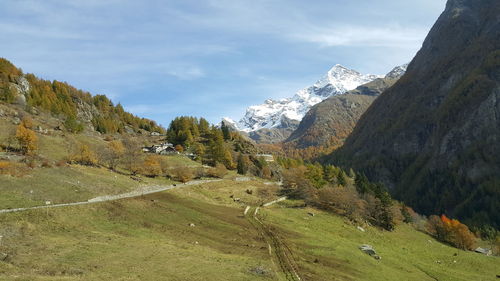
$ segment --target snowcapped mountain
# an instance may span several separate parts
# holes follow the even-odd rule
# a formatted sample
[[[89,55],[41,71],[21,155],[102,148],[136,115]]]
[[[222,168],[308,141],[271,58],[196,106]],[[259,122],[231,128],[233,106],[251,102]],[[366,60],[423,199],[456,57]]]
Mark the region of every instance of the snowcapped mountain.
[[[281,128],[291,120],[300,121],[311,107],[329,97],[342,94],[361,85],[384,76],[370,75],[363,75],[356,71],[337,64],[329,70],[327,74],[310,87],[300,90],[292,97],[279,100],[268,99],[261,105],[250,106],[246,111],[245,116],[237,123],[231,120],[234,125],[241,131],[250,132],[262,129]]]
[[[393,69],[387,74],[386,74],[385,78],[398,79],[405,74],[406,71],[409,64],[408,62],[407,64],[406,64],[399,66],[398,66]]]

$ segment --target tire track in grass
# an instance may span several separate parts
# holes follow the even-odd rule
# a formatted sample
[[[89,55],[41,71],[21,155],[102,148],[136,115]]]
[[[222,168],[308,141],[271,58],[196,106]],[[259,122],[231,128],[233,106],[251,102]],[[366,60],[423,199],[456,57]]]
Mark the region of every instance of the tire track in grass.
[[[268,245],[270,255],[273,260],[273,258],[277,261],[280,270],[281,270],[287,281],[300,281],[305,280],[300,277],[297,264],[295,259],[291,250],[281,238],[268,226],[261,221],[258,217],[259,207],[256,207],[253,213],[248,211],[248,208],[246,208],[245,216],[249,221],[261,234]]]

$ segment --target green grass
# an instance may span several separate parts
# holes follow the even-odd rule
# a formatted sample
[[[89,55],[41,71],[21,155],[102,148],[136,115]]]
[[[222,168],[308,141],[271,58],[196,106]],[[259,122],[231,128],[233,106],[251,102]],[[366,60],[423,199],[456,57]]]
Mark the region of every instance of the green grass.
[[[14,177],[7,175],[0,175],[0,209],[26,207],[43,205],[46,201],[50,201],[55,204],[83,201],[102,195],[109,195],[123,193],[133,190],[145,185],[169,185],[173,182],[163,178],[154,179],[143,177],[141,182],[133,181],[130,176],[114,173],[104,168],[98,168],[75,165],[70,166],[47,168],[39,168],[35,169],[25,176],[21,177]]]
[[[258,204],[276,198],[276,194],[261,192],[266,189],[276,190],[276,188],[256,179],[242,182],[227,180],[196,186],[187,186],[147,196],[83,206],[30,211],[18,213],[0,214],[0,235],[4,236],[0,252],[9,253],[9,259],[0,263],[0,280],[278,280],[279,274],[268,253],[267,245],[260,234],[242,215],[245,206]],[[298,263],[302,277],[307,280],[496,280],[500,263],[498,257],[488,257],[455,249],[439,242],[407,225],[399,225],[394,233],[367,226],[363,233],[343,218],[311,208],[299,208],[304,202],[288,201],[261,210],[261,218],[292,250]],[[357,249],[362,244],[371,244],[383,259],[376,260]],[[267,275],[252,274],[251,269],[259,266],[266,268]],[[231,196],[240,198],[240,202],[235,202]]]
[[[365,232],[361,232],[343,218],[313,209],[295,209],[275,207],[263,211],[265,221],[273,225],[288,242],[298,257],[299,264],[306,280],[454,280],[497,280],[495,276],[500,273],[500,260],[496,257],[487,257],[476,253],[463,251],[443,244],[405,224],[399,225],[394,232],[383,231],[377,228],[367,227]],[[368,244],[373,246],[382,259],[376,260],[358,249],[361,244]],[[311,211],[316,214],[313,218],[306,213]]]
[[[7,262],[0,262],[0,279],[17,280],[215,280],[269,280],[273,275],[256,275],[249,270],[258,266],[268,268],[272,266],[265,246],[256,232],[240,214],[240,209],[209,204],[180,197],[167,192],[140,198],[130,199],[93,205],[56,209],[51,209],[47,215],[46,210],[37,210],[21,213],[8,214],[0,216],[5,245],[0,251],[11,255]],[[189,223],[194,223],[196,227],[189,227]]]

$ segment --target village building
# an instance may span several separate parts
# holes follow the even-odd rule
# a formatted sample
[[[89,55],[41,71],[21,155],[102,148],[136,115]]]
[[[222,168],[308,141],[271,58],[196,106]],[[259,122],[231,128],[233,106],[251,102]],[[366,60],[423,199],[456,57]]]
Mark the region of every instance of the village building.
[[[258,154],[255,156],[265,158],[263,159],[267,162],[274,162],[274,156],[271,154]]]
[[[479,247],[475,249],[475,252],[483,254],[487,256],[491,256],[492,255],[492,251],[493,250],[489,249]]]
[[[143,147],[142,151],[145,152],[149,153],[153,153],[162,155],[166,155],[179,154],[179,153],[175,148],[173,144],[169,143],[162,143],[164,144],[150,146],[146,147]]]

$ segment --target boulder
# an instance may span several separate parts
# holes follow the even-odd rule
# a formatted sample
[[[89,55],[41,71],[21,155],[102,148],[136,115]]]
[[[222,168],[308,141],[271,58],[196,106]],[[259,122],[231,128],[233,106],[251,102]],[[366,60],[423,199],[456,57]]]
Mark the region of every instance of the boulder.
[[[378,260],[382,258],[379,256],[371,245],[364,244],[359,247],[360,251],[361,250],[365,253],[373,257]]]
[[[5,261],[7,259],[9,255],[6,253],[0,252],[0,261]]]

